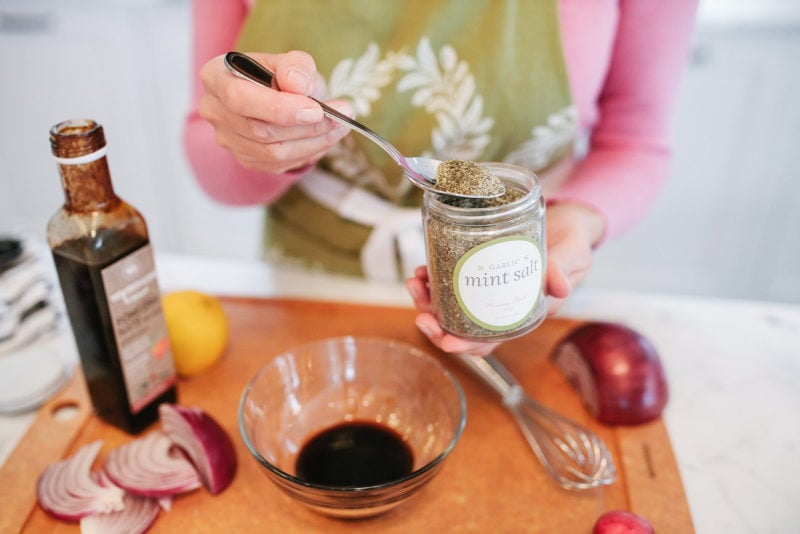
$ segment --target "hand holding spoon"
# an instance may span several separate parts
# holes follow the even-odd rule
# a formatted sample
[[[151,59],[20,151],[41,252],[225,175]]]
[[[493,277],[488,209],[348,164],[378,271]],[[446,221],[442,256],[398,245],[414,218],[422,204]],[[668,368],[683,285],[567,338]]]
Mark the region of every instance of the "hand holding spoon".
[[[505,188],[500,180],[491,176],[487,177],[494,182],[488,183],[488,194],[475,194],[452,190],[444,190],[437,187],[436,174],[441,161],[435,159],[423,157],[406,157],[395,147],[371,129],[314,98],[309,96],[313,100],[319,104],[326,116],[357,131],[381,147],[402,169],[406,177],[416,186],[430,192],[465,198],[492,198],[500,196],[505,193]],[[227,52],[224,61],[226,66],[234,75],[265,86],[274,90],[279,90],[274,74],[252,58],[240,52]]]

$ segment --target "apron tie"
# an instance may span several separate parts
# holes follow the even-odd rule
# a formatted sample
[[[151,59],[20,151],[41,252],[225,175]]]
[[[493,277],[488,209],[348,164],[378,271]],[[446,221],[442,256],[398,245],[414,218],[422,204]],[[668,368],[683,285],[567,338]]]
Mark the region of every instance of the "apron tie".
[[[297,183],[300,189],[310,198],[348,220],[373,228],[360,253],[361,268],[368,280],[383,282],[395,282],[412,276],[415,268],[426,263],[421,212],[419,208],[398,207],[321,169],[313,169]]]

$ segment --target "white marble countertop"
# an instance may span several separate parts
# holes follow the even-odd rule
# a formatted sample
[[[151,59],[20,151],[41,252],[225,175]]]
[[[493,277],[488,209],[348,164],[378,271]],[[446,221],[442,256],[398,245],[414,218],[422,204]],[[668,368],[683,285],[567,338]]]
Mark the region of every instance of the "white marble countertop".
[[[609,292],[584,288],[578,290],[561,314],[565,316],[617,321],[633,327],[651,340],[660,353],[668,376],[671,397],[664,416],[678,462],[697,532],[736,534],[796,533],[800,527],[800,463],[795,454],[800,448],[800,367],[800,305],[725,300],[650,294]],[[223,295],[278,296],[406,306],[412,303],[402,286],[370,284],[352,279],[276,269],[262,263],[175,255],[158,255],[156,260],[162,292],[185,288]],[[0,417],[0,462],[4,461],[32,420],[32,414]]]

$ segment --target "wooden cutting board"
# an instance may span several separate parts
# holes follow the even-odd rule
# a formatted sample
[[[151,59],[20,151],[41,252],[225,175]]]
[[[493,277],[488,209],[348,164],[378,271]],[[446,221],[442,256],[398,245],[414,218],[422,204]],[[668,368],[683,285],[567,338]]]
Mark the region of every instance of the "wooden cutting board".
[[[548,358],[557,341],[579,322],[550,318],[531,334],[504,344],[494,354],[516,375],[530,396],[597,432],[613,452],[620,478],[610,486],[582,492],[565,491],[551,481],[494,393],[456,361],[434,348],[414,327],[412,309],[308,301],[222,298],[231,326],[230,344],[221,362],[211,372],[179,382],[179,403],[201,407],[219,421],[235,439],[240,467],[231,486],[215,497],[202,490],[175,498],[171,512],[162,512],[150,532],[231,533],[261,532],[294,533],[379,532],[383,533],[440,532],[589,533],[597,517],[607,509],[628,509],[649,518],[659,534],[695,532],[666,428],[661,420],[637,427],[608,427],[595,422],[581,405],[580,400]],[[468,420],[465,431],[441,472],[416,497],[386,514],[371,519],[345,521],[328,518],[311,511],[287,497],[262,474],[240,439],[236,419],[240,393],[265,359],[305,342],[344,335],[378,336],[410,343],[438,357],[459,378],[468,400]],[[41,409],[33,425],[0,470],[3,497],[0,501],[0,532],[78,532],[78,524],[56,521],[35,504],[35,479],[46,465],[73,453],[80,446],[97,439],[105,440],[101,458],[112,448],[133,439],[92,416],[80,372],[68,389]],[[71,419],[53,417],[53,412],[66,405],[73,407]]]

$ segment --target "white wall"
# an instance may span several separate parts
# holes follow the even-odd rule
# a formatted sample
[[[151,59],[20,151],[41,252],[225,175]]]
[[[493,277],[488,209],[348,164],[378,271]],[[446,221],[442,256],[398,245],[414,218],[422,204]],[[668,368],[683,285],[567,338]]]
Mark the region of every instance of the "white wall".
[[[109,162],[116,192],[142,212],[148,222],[152,244],[163,251],[235,257],[257,257],[261,210],[225,208],[211,201],[196,187],[181,147],[181,132],[189,97],[191,24],[189,16],[190,0],[0,0],[0,68],[4,74],[0,88],[0,114],[4,127],[0,135],[0,231],[16,231],[43,238],[48,219],[63,201],[57,168],[50,155],[48,129],[58,121],[78,117],[90,117],[103,124],[109,146]]]
[[[797,208],[800,197],[800,160],[797,156],[800,139],[800,62],[800,26],[740,25],[701,26],[696,36],[693,57],[686,74],[676,115],[674,160],[670,180],[656,206],[641,226],[599,250],[595,269],[586,283],[611,288],[653,289],[683,293],[800,302],[800,215]]]
[[[795,154],[800,135],[800,68],[800,3],[795,0],[703,0],[692,60],[687,70],[675,121],[675,158],[670,181],[653,211],[639,228],[601,248],[587,286],[800,302],[800,217],[797,206],[800,195],[800,162]],[[47,220],[62,201],[57,170],[49,155],[48,128],[59,120],[86,115],[104,123],[109,144],[111,168],[117,192],[146,215],[154,245],[161,251],[244,258],[258,258],[261,209],[226,208],[209,201],[194,183],[179,140],[189,95],[190,0],[0,0],[0,114],[4,127],[0,135],[0,233],[12,230],[43,238]]]

